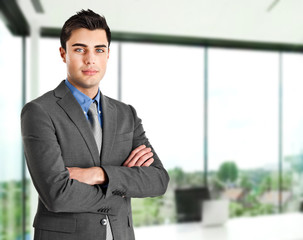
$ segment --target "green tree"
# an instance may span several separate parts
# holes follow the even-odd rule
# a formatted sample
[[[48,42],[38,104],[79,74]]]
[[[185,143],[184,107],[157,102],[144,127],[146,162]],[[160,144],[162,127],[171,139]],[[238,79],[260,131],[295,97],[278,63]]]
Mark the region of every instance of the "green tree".
[[[249,192],[253,187],[253,185],[251,181],[247,175],[242,175],[240,179],[240,187],[248,191]]]
[[[265,192],[267,191],[276,190],[274,187],[276,186],[275,180],[273,176],[271,175],[269,175],[264,178],[259,186],[259,189],[258,194],[261,195]]]
[[[221,181],[226,183],[229,182],[234,182],[237,180],[238,176],[238,168],[234,161],[228,161],[223,163],[222,163],[219,169],[218,173],[218,177]]]

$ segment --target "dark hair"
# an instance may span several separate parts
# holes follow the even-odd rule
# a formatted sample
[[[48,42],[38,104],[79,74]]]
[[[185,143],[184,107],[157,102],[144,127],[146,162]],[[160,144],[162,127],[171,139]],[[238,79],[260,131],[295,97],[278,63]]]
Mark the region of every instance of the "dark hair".
[[[83,10],[82,8],[82,10],[68,19],[64,24],[61,31],[60,37],[61,47],[66,50],[66,43],[70,38],[73,30],[75,30],[81,28],[85,28],[91,30],[100,29],[104,29],[106,32],[107,39],[110,46],[111,38],[111,33],[106,21],[106,19],[98,14],[89,9],[87,10]]]

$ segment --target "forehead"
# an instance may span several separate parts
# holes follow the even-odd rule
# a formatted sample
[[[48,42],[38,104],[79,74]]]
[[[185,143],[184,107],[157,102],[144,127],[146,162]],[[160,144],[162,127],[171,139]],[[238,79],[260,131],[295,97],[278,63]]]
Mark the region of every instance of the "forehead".
[[[71,46],[76,43],[81,43],[86,45],[89,46],[101,45],[102,44],[108,46],[107,36],[106,35],[106,31],[103,29],[101,29],[89,30],[85,28],[81,28],[72,31],[71,36],[67,42],[66,41],[67,46],[69,45]]]

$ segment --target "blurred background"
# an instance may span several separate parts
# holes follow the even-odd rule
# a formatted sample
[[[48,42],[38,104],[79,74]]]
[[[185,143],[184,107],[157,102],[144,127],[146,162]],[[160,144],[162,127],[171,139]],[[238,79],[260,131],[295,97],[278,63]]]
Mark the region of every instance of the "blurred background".
[[[106,77],[101,81],[100,90],[106,95],[134,106],[143,122],[148,137],[170,175],[171,180],[166,195],[156,198],[132,199],[134,225],[139,239],[151,229],[162,232],[174,225],[175,230],[202,221],[201,201],[205,199],[228,199],[229,221],[254,218],[263,216],[303,212],[303,64],[303,0],[222,0],[218,1],[204,0],[114,0],[0,0],[0,71],[1,75],[0,100],[0,238],[11,240],[32,239],[32,224],[38,198],[27,170],[23,153],[20,130],[20,112],[25,103],[56,87],[66,76],[66,67],[59,55],[59,36],[61,27],[68,18],[79,10],[89,8],[105,16],[112,32],[112,39],[109,62]],[[215,237],[207,239],[223,239]]]

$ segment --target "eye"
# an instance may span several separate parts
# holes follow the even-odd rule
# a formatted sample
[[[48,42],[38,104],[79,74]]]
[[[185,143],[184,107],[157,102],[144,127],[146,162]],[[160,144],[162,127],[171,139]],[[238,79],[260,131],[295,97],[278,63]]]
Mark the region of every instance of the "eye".
[[[99,53],[103,53],[105,51],[102,49],[96,49],[96,52]]]
[[[76,48],[75,51],[80,53],[84,52],[84,49],[80,48]]]

